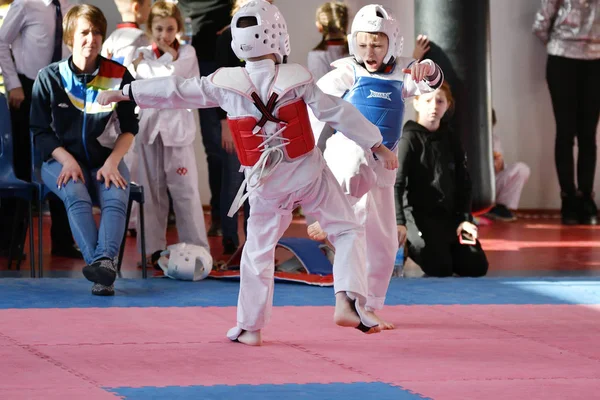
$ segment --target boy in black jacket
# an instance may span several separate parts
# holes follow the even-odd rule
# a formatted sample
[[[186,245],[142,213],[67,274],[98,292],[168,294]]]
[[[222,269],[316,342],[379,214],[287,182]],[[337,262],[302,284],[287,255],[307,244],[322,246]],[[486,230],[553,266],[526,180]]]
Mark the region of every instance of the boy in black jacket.
[[[477,238],[477,227],[472,223],[471,206],[471,184],[466,165],[466,157],[458,135],[440,121],[453,102],[449,86],[445,82],[437,91],[415,97],[414,105],[418,115],[418,122],[408,120],[403,129],[403,134],[398,145],[399,166],[396,183],[396,209],[399,243],[408,240],[408,255],[405,267],[405,276],[427,276],[444,277],[454,275],[476,277],[486,275],[488,267],[487,259]]]

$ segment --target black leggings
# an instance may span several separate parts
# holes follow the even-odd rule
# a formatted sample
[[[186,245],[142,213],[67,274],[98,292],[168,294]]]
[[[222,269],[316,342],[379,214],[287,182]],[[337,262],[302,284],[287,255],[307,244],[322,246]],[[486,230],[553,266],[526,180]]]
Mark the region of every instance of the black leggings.
[[[464,245],[459,243],[456,231],[458,225],[452,217],[445,217],[417,216],[415,222],[415,216],[409,211],[405,210],[408,246],[408,256],[420,266],[426,275],[434,277],[447,277],[456,274],[463,277],[478,277],[486,275],[488,270],[488,261],[479,241],[474,245]]]
[[[596,163],[596,132],[600,110],[600,59],[594,60],[580,60],[549,55],[547,60],[546,77],[551,97],[556,124],[555,161],[561,191],[566,194],[574,194],[578,189],[585,194],[592,194]],[[578,150],[577,165],[577,187],[575,183],[573,149],[575,136],[577,140]]]

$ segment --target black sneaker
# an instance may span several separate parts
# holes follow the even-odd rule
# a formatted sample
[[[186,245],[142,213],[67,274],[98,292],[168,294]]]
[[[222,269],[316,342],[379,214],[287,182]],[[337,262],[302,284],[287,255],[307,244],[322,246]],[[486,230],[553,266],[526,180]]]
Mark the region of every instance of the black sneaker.
[[[114,288],[114,284],[107,286],[98,283],[94,283],[94,284],[91,291],[93,295],[100,296],[114,296],[115,292]]]
[[[221,225],[220,221],[216,221],[212,222],[210,227],[208,231],[207,232],[207,236],[210,237],[215,237],[222,236],[222,232]]]
[[[489,212],[484,215],[489,218],[495,220],[503,221],[507,222],[514,221],[518,218],[504,205],[502,204],[498,204],[492,208]]]
[[[112,259],[105,258],[96,261],[89,265],[86,265],[83,269],[83,274],[88,280],[92,282],[101,284],[105,286],[109,286],[113,284],[116,279],[117,273],[117,269]]]
[[[593,195],[585,195],[585,193],[582,197],[581,202],[580,216],[579,223],[586,225],[598,225],[598,210],[597,206],[594,201]]]
[[[223,243],[223,249],[224,247],[223,254],[226,255],[231,255],[235,253],[237,251],[238,247],[231,239],[225,239]]]
[[[580,218],[579,212],[580,208],[580,198],[574,194],[562,194],[561,197],[562,200],[561,213],[562,224],[567,225],[575,225],[579,224]]]
[[[163,250],[157,250],[148,258],[147,263],[151,265],[155,270],[162,271],[161,267],[159,266],[158,261],[160,258]]]

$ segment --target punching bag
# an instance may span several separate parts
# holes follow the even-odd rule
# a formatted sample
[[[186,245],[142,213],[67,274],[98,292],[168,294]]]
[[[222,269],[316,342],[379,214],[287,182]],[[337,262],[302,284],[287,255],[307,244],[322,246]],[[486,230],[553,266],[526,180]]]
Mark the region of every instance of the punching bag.
[[[454,113],[449,118],[449,122],[460,135],[467,154],[468,167],[472,182],[472,212],[477,213],[489,209],[495,203],[495,182],[491,141],[491,71],[489,0],[415,0],[415,37],[420,34],[428,35],[431,43],[429,52],[425,56],[440,65],[449,84],[456,102]]]

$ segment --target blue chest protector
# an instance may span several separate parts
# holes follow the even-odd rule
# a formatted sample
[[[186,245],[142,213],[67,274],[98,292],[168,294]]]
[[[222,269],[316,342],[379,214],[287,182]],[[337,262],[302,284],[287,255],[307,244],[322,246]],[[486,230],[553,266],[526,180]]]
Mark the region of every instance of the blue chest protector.
[[[404,110],[404,101],[402,96],[403,86],[403,82],[398,80],[388,80],[367,76],[359,76],[354,85],[342,98],[354,105],[368,120],[379,128],[383,138],[383,144],[391,150],[395,150],[401,135]]]

